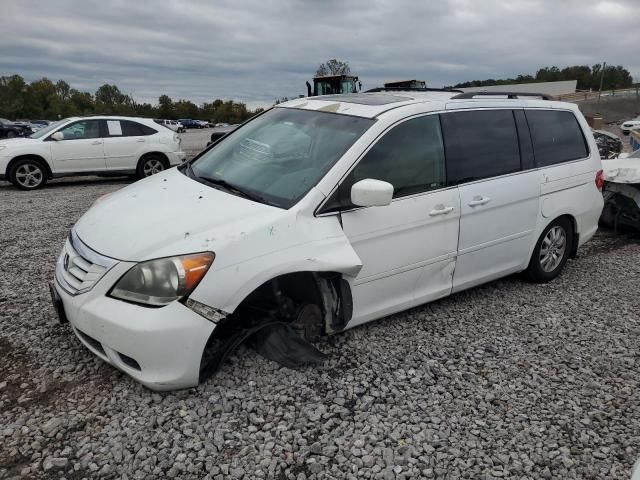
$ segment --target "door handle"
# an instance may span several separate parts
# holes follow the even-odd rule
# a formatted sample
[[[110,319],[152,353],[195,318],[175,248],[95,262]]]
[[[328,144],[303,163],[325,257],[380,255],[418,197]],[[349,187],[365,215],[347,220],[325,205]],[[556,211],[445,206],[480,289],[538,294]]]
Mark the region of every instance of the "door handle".
[[[93,145],[101,145],[103,142],[101,140],[97,140],[95,141],[94,141],[90,144]]]
[[[136,142],[142,143],[146,141],[145,140],[144,138],[139,138],[141,139],[137,139]]]
[[[473,207],[487,204],[491,199],[488,197],[479,196],[475,196],[468,204],[469,206]]]
[[[444,205],[437,205],[436,208],[430,211],[429,214],[431,216],[445,215],[451,213],[454,209],[454,207],[444,207]]]

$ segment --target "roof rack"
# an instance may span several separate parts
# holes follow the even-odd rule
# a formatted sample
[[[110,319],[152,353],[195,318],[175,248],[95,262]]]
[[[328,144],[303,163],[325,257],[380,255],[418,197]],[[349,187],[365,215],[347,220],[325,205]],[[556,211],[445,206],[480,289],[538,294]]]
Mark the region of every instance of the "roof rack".
[[[432,91],[439,92],[448,92],[459,93],[463,94],[463,90],[450,89],[426,88],[392,87],[377,87],[366,91],[363,93],[388,92],[415,91],[416,92],[428,92]]]
[[[519,97],[527,96],[530,97],[540,97],[544,100],[555,100],[551,95],[542,93],[513,92],[509,91],[478,91],[476,92],[465,92],[455,96],[451,99],[471,99],[477,96],[507,96],[508,99],[516,99]]]

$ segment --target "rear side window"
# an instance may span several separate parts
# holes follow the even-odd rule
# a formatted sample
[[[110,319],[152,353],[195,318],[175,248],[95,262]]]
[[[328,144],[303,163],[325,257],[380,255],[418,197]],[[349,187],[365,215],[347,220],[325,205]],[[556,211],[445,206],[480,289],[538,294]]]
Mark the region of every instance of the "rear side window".
[[[447,158],[446,162],[448,183],[452,185],[502,175],[519,171],[521,166],[518,136],[512,110],[487,110],[483,111],[455,112],[442,114],[441,118]]]
[[[124,136],[144,136],[151,135],[158,132],[152,128],[133,121],[125,120],[120,121],[122,127],[122,131]]]
[[[350,184],[367,178],[381,180],[391,183],[394,187],[394,198],[423,192],[445,186],[445,168],[443,144],[441,130],[438,115],[430,115],[408,120],[398,125],[385,134],[367,153],[351,173]]]
[[[547,166],[588,157],[588,150],[584,136],[577,120],[572,112],[552,110],[527,110],[525,112],[531,135],[536,164],[540,166]]]

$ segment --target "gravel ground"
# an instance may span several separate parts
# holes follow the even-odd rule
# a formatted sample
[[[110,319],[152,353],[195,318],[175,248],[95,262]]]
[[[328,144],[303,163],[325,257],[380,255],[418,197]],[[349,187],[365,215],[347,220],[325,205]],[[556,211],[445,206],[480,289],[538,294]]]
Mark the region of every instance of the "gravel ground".
[[[241,349],[227,362],[218,375],[194,389],[169,393],[152,393],[89,353],[72,334],[68,325],[54,325],[47,287],[67,230],[98,196],[122,187],[126,181],[77,179],[57,181],[41,191],[25,193],[0,183],[0,449],[0,479],[21,476],[37,478],[275,478],[279,479],[408,478],[629,479],[631,465],[640,454],[639,316],[640,236],[599,233],[554,283],[538,286],[510,277],[324,340],[319,346],[331,357],[324,366],[292,372],[260,357],[251,350]]]

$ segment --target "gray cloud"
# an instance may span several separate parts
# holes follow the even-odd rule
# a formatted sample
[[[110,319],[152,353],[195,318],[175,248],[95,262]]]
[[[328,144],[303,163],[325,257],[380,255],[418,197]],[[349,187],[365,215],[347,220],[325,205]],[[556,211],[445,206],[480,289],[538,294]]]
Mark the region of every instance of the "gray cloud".
[[[540,66],[607,63],[625,65],[638,80],[640,76],[640,60],[629,52],[637,39],[636,10],[631,0],[606,1],[508,0],[417,2],[409,0],[305,0],[220,0],[208,3],[191,0],[140,1],[100,0],[42,2],[29,0],[9,0],[3,6],[3,23],[0,45],[0,75],[18,73],[30,81],[44,76],[66,80],[76,88],[93,91],[103,83],[114,83],[140,101],[156,102],[160,93],[200,102],[229,97],[255,105],[272,103],[275,98],[305,93],[304,83],[322,61],[335,57],[349,61],[353,71],[359,75],[366,89],[388,80],[419,77],[435,87],[473,79],[498,78],[534,72]]]

